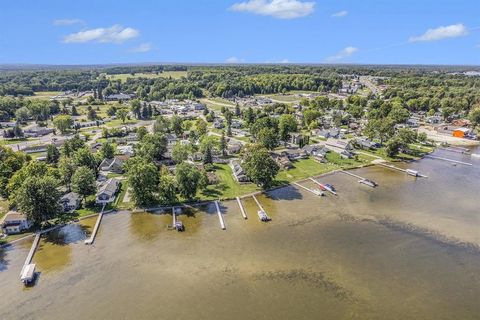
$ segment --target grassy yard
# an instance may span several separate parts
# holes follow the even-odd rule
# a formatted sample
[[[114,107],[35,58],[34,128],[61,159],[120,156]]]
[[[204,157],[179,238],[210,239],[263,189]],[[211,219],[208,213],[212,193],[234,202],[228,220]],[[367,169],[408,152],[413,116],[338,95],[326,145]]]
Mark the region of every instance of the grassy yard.
[[[179,79],[187,76],[187,72],[185,71],[164,71],[166,72],[158,73],[136,73],[133,75],[129,73],[123,74],[107,75],[108,79],[113,80],[119,80],[123,82],[127,80],[129,78],[145,78],[149,79],[162,78],[170,78]]]
[[[28,98],[32,99],[49,100],[50,98],[58,95],[64,92],[59,91],[39,91],[34,93],[34,94],[35,95]]]
[[[215,166],[217,175],[219,179],[219,183],[215,185],[211,185],[207,187],[207,190],[198,193],[197,197],[201,200],[207,200],[222,199],[233,198],[245,194],[252,193],[256,191],[260,190],[255,184],[251,183],[239,184],[234,178],[232,174],[232,170],[229,165],[225,164],[216,164]]]
[[[300,160],[293,162],[294,168],[287,170],[282,170],[278,173],[274,185],[278,186],[333,171],[339,169],[346,169],[355,167],[368,165],[373,158],[366,156],[359,156],[358,159],[344,159],[335,153],[329,153],[327,157],[329,163],[320,163],[310,158]],[[228,199],[259,191],[259,187],[252,183],[240,184],[234,179],[230,166],[226,164],[215,164],[216,173],[220,181],[217,185],[208,186],[207,190],[198,193],[197,197],[201,200]]]

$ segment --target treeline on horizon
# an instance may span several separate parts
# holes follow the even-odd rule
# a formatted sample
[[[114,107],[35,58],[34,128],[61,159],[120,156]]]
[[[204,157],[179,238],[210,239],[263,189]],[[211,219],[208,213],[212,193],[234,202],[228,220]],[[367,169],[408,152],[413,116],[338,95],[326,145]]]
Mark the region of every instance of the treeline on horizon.
[[[140,99],[149,101],[175,98],[180,99],[194,99],[206,96],[227,98],[257,94],[285,93],[292,90],[312,91],[325,93],[338,91],[342,85],[342,81],[345,77],[365,75],[379,77],[379,84],[386,84],[388,88],[383,96],[387,99],[400,98],[410,111],[447,109],[447,113],[469,110],[473,104],[479,100],[480,77],[465,76],[461,72],[474,71],[476,67],[429,66],[310,65],[199,65],[195,66],[179,65],[141,65],[131,66],[123,65],[107,67],[93,67],[89,69],[43,69],[0,72],[0,96],[11,96],[16,97],[31,96],[40,91],[86,91],[90,90],[101,91],[103,97],[120,92],[134,94]],[[140,77],[138,73],[147,73],[160,74],[169,71],[184,71],[188,76],[179,78],[167,77]],[[132,74],[124,81],[109,78],[109,75]],[[10,115],[13,110],[7,110]]]

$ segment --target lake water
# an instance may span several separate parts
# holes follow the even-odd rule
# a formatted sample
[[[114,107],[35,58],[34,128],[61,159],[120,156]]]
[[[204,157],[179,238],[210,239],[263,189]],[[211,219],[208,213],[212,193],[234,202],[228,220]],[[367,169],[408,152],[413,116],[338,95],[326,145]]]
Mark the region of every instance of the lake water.
[[[375,189],[357,183],[357,179],[341,173],[319,178],[324,183],[331,183],[338,189],[338,196],[317,197],[307,191],[294,187],[286,187],[258,197],[273,221],[261,224],[256,215],[257,207],[251,197],[243,200],[249,219],[244,221],[235,200],[221,203],[227,230],[221,230],[214,206],[210,205],[186,211],[179,218],[187,228],[183,234],[165,228],[173,220],[170,214],[133,213],[121,212],[105,216],[94,244],[87,246],[82,243],[92,230],[95,218],[82,221],[79,225],[70,225],[43,238],[33,260],[41,273],[34,287],[24,288],[19,280],[19,273],[30,246],[31,239],[0,251],[0,319],[449,319],[480,319],[480,159],[440,150],[438,155],[474,163],[473,167],[428,159],[398,166],[413,168],[427,175],[429,179],[416,179],[403,173],[376,166],[352,171],[380,183]],[[313,182],[303,182],[305,186],[314,187]]]

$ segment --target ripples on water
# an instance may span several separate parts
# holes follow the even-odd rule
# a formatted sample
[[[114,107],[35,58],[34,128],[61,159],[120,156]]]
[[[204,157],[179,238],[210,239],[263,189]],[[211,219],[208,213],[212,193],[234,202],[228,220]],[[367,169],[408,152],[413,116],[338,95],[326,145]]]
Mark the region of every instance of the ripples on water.
[[[357,183],[356,179],[340,174],[322,177],[320,181],[336,185],[339,195],[320,198],[298,188],[286,187],[257,197],[273,220],[262,224],[256,214],[258,207],[251,197],[241,200],[250,218],[244,221],[235,200],[221,203],[227,230],[221,230],[213,204],[183,210],[178,216],[187,229],[183,234],[167,229],[172,222],[171,212],[136,213],[132,214],[123,212],[105,216],[94,246],[84,246],[83,241],[89,233],[96,219],[63,228],[44,237],[34,258],[42,275],[38,285],[31,290],[24,291],[17,278],[31,241],[0,252],[0,285],[5,293],[0,301],[0,318],[65,319],[101,318],[106,319],[122,318],[149,319],[165,318],[186,319],[319,319],[478,319],[480,314],[480,204],[478,197],[480,182],[480,161],[457,154],[438,152],[442,156],[475,163],[472,168],[428,159],[403,165],[427,174],[429,179],[415,179],[404,174],[379,167],[360,168],[356,173],[378,182],[380,186],[374,189]],[[317,187],[311,182],[303,182],[306,187]]]

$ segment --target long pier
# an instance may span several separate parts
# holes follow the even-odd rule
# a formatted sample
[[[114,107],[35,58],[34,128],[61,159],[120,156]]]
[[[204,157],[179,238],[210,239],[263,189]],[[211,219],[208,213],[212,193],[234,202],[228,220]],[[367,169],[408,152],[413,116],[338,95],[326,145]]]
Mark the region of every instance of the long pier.
[[[172,206],[172,227],[174,228],[176,225],[176,215],[175,208],[176,207]]]
[[[459,164],[471,166],[474,164],[466,162],[451,159],[442,157],[435,156],[429,155],[425,155],[425,158],[436,159],[436,160],[440,160],[457,164]]]
[[[222,230],[225,230],[226,228],[222,213],[221,212],[218,202],[219,201],[215,201],[215,205],[220,224]]]
[[[239,197],[236,197],[236,199],[241,211],[241,213],[244,219],[248,219],[246,212],[241,201]]]
[[[101,221],[103,217],[104,212],[105,204],[104,204],[100,213],[98,217],[92,233],[90,237],[91,238],[86,239],[84,243],[87,245],[89,245],[93,244],[94,241],[100,225]]]
[[[401,168],[389,164],[381,163],[376,163],[377,165],[394,170],[395,170],[407,173],[409,175],[411,175],[417,177],[428,178],[428,176],[421,174],[415,171]],[[416,173],[416,175],[412,174],[415,173]]]
[[[21,271],[20,276],[23,274],[23,271],[26,266],[30,264],[33,258],[33,256],[39,243],[41,235],[41,232],[40,232],[36,234],[33,242],[29,252],[27,256]]]
[[[254,194],[252,196],[258,207],[259,207],[260,211],[262,211],[267,219],[270,220],[272,219],[267,215],[267,214],[265,210],[258,200]]]
[[[320,191],[314,190],[304,186],[296,182],[293,182],[293,184],[310,192],[315,195],[320,196],[322,195],[322,192]]]
[[[371,187],[375,187],[379,185],[377,183],[366,178],[360,176],[356,174],[352,173],[348,171],[341,170],[340,172],[353,177],[359,179],[358,183],[364,184]]]
[[[325,185],[319,182],[311,177],[309,179],[318,185],[334,195],[337,195],[337,193],[333,190]]]

